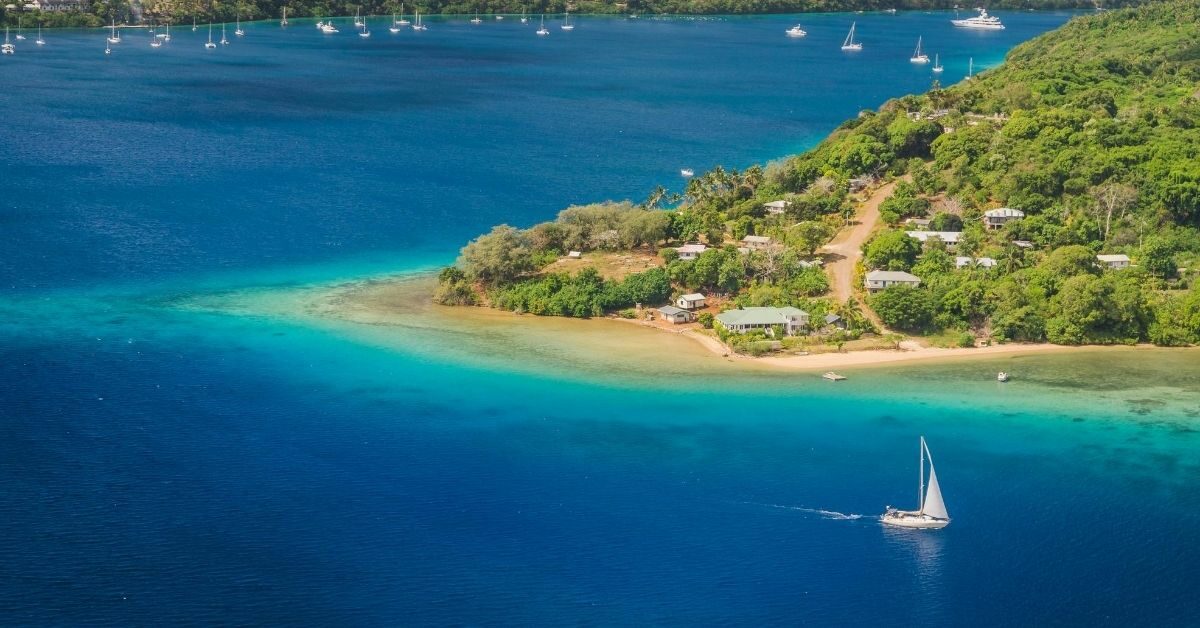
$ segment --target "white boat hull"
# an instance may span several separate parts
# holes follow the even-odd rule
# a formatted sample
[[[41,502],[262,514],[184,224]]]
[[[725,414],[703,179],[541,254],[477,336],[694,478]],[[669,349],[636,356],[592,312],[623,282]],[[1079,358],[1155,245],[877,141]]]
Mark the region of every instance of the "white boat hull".
[[[915,529],[940,529],[945,527],[950,523],[950,519],[940,519],[916,512],[912,511],[903,511],[891,510],[881,515],[880,520],[884,525]]]
[[[983,30],[1003,30],[1006,28],[1002,25],[994,25],[988,24],[970,23],[966,20],[950,20],[955,27]]]

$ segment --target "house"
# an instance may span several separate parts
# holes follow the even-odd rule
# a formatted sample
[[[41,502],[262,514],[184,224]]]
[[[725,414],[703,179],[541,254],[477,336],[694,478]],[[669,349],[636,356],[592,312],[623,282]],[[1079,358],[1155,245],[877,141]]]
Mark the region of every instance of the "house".
[[[946,244],[947,249],[956,247],[961,236],[961,232],[927,231],[906,231],[907,235],[918,240],[923,244],[934,238],[939,239]]]
[[[973,259],[969,257],[959,256],[955,257],[956,268],[961,269],[970,266],[976,266],[982,268],[991,268],[996,266],[997,262],[995,259],[988,257],[982,257]]]
[[[905,222],[906,225],[918,230],[927,230],[932,222],[930,219],[918,218],[908,218]]]
[[[706,303],[706,299],[704,295],[699,293],[681,295],[675,302],[676,307],[686,310],[695,310],[705,307]]]
[[[580,251],[569,251],[567,255],[567,259],[580,259],[582,255]]]
[[[786,209],[791,205],[791,201],[781,200],[776,200],[764,204],[763,206],[767,213],[776,215],[785,213]]]
[[[694,318],[694,313],[669,305],[658,308],[658,311],[663,320],[669,321],[673,324],[679,324],[691,322]]]
[[[838,315],[833,313],[825,314],[824,321],[825,327],[832,327],[843,330],[847,329],[847,321]]]
[[[783,327],[785,335],[795,335],[808,325],[810,316],[807,312],[794,307],[750,307],[742,309],[731,310],[720,313],[714,319],[728,331],[734,333],[744,333],[758,329],[770,332],[774,326],[779,325]]]
[[[1096,256],[1097,260],[1104,266],[1114,270],[1127,268],[1130,264],[1130,259],[1127,255],[1121,254],[1102,254]]]
[[[867,273],[865,281],[865,286],[869,292],[874,293],[892,286],[901,285],[906,285],[916,288],[922,283],[920,278],[907,272],[895,271],[874,270]]]
[[[686,244],[675,249],[679,254],[679,260],[694,260],[702,253],[707,250],[707,246],[703,244]]]
[[[769,248],[772,242],[770,238],[765,236],[747,235],[742,240],[742,242],[747,248],[757,250],[763,250]]]
[[[983,219],[988,229],[1000,229],[1010,221],[1019,219],[1025,216],[1024,212],[1020,210],[1009,208],[999,208],[990,210],[984,212]]]

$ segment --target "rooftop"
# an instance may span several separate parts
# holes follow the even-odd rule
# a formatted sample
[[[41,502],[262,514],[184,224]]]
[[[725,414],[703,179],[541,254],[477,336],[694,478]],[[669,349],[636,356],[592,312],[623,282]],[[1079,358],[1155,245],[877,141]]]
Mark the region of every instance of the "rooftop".
[[[689,301],[705,300],[705,295],[698,293],[692,293],[690,294],[686,294],[681,296],[680,298]]]
[[[921,282],[920,278],[907,272],[899,271],[873,270],[867,273],[866,278],[869,281],[890,281],[913,282]]]
[[[1130,258],[1124,254],[1102,254],[1096,256],[1099,261],[1106,262],[1129,262]]]
[[[742,309],[724,311],[717,315],[716,319],[725,325],[772,325],[785,323],[787,318],[795,316],[807,316],[807,312],[794,307],[749,307]]]
[[[1009,208],[998,208],[983,212],[985,216],[991,218],[1021,218],[1025,216],[1024,212],[1020,210]]]
[[[761,243],[763,244],[770,243],[771,239],[765,236],[747,235],[742,240],[743,242],[750,243]]]
[[[687,311],[671,305],[667,305],[659,308],[657,310],[665,315],[672,316],[682,314],[686,314]]]

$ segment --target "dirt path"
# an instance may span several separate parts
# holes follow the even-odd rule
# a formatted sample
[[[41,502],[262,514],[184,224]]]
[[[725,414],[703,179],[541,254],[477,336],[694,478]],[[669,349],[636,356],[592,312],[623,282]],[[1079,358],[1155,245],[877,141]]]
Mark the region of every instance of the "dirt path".
[[[833,295],[840,302],[847,302],[854,293],[853,279],[856,263],[862,258],[861,247],[872,233],[879,221],[880,216],[879,207],[883,200],[891,195],[898,181],[892,181],[878,188],[859,208],[849,227],[838,233],[832,241],[818,251],[825,256],[825,267],[831,275]]]

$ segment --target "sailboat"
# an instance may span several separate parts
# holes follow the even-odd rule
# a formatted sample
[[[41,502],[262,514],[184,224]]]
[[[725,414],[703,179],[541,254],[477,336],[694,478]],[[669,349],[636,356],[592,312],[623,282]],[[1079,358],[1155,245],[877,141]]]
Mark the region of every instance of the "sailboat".
[[[111,44],[115,44],[120,43],[121,39],[115,27],[115,17],[112,22],[111,33],[107,40],[107,42]]]
[[[161,35],[162,39],[166,42],[168,42],[171,40],[170,29],[170,24],[169,20],[166,24],[165,33]]]
[[[544,20],[544,14],[542,14],[541,19],[541,23],[540,28],[535,33],[540,36],[545,36],[549,35],[550,31],[545,27]]]
[[[354,20],[354,27],[361,27],[363,24],[362,20],[360,17],[359,8],[356,8],[356,12]]]
[[[106,55],[111,55],[112,50],[110,45],[106,39],[106,47],[104,53]]]
[[[193,23],[192,30],[193,32],[197,31],[198,28],[196,22],[196,18],[197,17],[193,16]]]
[[[919,36],[916,48],[910,60],[913,63],[924,64],[929,62],[929,57],[921,51],[922,37]]]
[[[526,11],[523,7],[522,14],[520,20],[522,24],[524,24],[528,23],[528,18],[526,14]]]
[[[235,36],[239,37],[244,36],[245,32],[241,29],[240,24],[240,14],[236,16],[236,23]]]
[[[932,72],[939,73],[943,72],[944,68],[940,63],[940,59],[939,55],[935,54],[934,64],[932,68]]]
[[[420,12],[416,10],[414,19],[415,21],[412,26],[413,30],[418,31],[427,31],[427,26],[423,23]]]
[[[923,435],[920,442],[919,497],[919,508],[915,511],[902,511],[889,506],[880,519],[883,524],[900,527],[926,529],[939,529],[945,527],[951,522],[942,496],[930,453]],[[929,482],[926,486],[924,475],[926,459],[929,465]]]
[[[208,39],[207,43],[203,46],[207,49],[214,49],[218,46],[212,41],[212,24],[210,21],[208,31]]]
[[[282,17],[280,23],[280,27],[286,27],[289,23],[287,17],[287,7],[283,7],[282,12]]]
[[[399,25],[395,14],[393,14],[393,24],[389,27],[389,31],[394,34],[400,32]]]
[[[9,30],[7,26],[5,29],[5,40],[3,45],[0,45],[0,54],[9,55],[15,54],[15,45],[9,42]]]
[[[852,22],[851,28],[841,47],[841,50],[846,51],[861,51],[863,47],[862,43],[856,42],[854,41],[854,37],[856,30],[856,22]]]
[[[571,31],[576,27],[570,23],[569,17],[569,11],[567,11],[564,16],[564,22],[561,26],[561,29],[567,31]]]
[[[17,34],[15,38],[18,41],[23,41],[27,38],[23,34],[23,19],[19,14],[18,19],[18,30]]]
[[[152,26],[149,32],[151,39],[150,46],[153,48],[158,48],[162,46],[162,42],[160,37],[156,34],[155,34],[153,26]]]
[[[362,24],[361,29],[359,33],[358,33],[361,38],[369,38],[371,35],[367,24],[367,20],[365,18]]]
[[[219,43],[222,45],[227,45],[230,43],[226,37],[226,25],[224,22],[222,25],[222,34],[221,39]]]
[[[35,44],[39,46],[45,45],[45,41],[42,36],[42,26],[39,22],[38,34],[38,38],[35,40]]]
[[[482,20],[480,19],[478,11],[477,10],[474,18],[470,20],[470,23],[477,25],[482,23]]]
[[[410,26],[410,21],[404,18],[404,6],[405,5],[401,4],[400,11],[400,18],[398,21],[394,21],[395,26]]]

